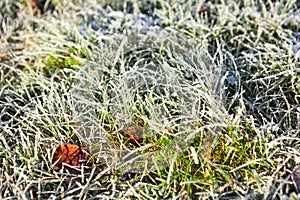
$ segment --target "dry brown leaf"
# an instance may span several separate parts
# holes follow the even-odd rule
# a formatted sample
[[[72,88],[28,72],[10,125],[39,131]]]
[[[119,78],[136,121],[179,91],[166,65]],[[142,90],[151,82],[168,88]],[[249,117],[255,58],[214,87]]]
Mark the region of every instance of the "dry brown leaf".
[[[72,144],[62,144],[57,147],[53,156],[52,161],[53,168],[55,171],[59,171],[63,168],[64,173],[65,172],[69,172],[71,174],[79,174],[81,171],[81,166],[87,164],[90,157],[90,156],[87,151],[87,147],[80,147],[76,145]]]

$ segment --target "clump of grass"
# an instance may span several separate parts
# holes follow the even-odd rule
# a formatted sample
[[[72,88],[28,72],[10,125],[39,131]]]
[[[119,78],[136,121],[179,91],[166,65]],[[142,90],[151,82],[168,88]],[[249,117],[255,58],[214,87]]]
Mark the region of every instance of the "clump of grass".
[[[207,3],[211,10],[211,16],[209,20],[195,14],[200,6],[196,1],[168,1],[142,2],[133,0],[123,2],[115,1],[103,8],[97,1],[90,0],[85,2],[58,3],[53,14],[36,15],[28,2],[0,3],[0,7],[10,10],[16,6],[22,11],[18,15],[8,12],[8,19],[1,21],[2,43],[9,46],[15,43],[22,43],[24,48],[1,48],[0,79],[0,142],[0,160],[0,193],[3,198],[157,198],[224,198],[241,198],[258,199],[296,197],[290,175],[292,169],[298,162],[299,158],[299,70],[298,25],[287,19],[297,20],[298,15],[293,1],[259,2],[212,1]],[[57,144],[70,142],[89,147],[98,162],[77,177],[54,172],[51,165],[51,157]],[[133,124],[144,130],[144,136],[137,144],[128,141],[124,134],[124,129]],[[20,26],[10,24],[14,18]]]

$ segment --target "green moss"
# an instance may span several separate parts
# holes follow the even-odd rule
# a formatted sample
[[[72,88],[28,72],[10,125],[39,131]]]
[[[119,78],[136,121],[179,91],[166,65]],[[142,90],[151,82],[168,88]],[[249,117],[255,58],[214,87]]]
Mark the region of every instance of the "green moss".
[[[82,61],[81,61],[73,55],[71,54],[64,54],[56,52],[55,52],[51,54],[48,54],[44,61],[45,66],[44,66],[42,70],[43,72],[46,76],[50,76],[54,73],[60,70],[67,69],[78,70],[82,65]]]
[[[47,77],[50,77],[54,75],[58,75],[62,73],[67,74],[69,73],[64,73],[65,69],[69,69],[73,71],[77,71],[78,70],[82,67],[84,63],[84,59],[88,57],[88,52],[86,48],[83,48],[79,49],[70,47],[66,47],[67,51],[55,51],[42,56],[41,55],[42,64],[31,64],[25,68],[24,69],[25,72],[31,70],[36,71],[34,72],[40,73]]]

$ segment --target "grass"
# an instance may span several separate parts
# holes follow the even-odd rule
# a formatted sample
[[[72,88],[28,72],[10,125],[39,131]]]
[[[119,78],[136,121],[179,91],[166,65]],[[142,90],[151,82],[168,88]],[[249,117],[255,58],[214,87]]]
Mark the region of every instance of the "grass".
[[[0,160],[0,194],[3,199],[19,198],[24,199],[46,198],[57,199],[199,199],[298,199],[291,177],[291,171],[299,163],[300,87],[299,48],[299,10],[295,1],[290,0],[270,1],[235,1],[227,0],[207,2],[211,13],[197,14],[203,1],[139,1],[135,0],[106,2],[93,0],[85,1],[55,2],[55,11],[42,14],[33,9],[28,0],[0,2],[1,43],[0,48]],[[56,147],[62,143],[72,143],[87,147],[95,159],[93,165],[85,168],[79,176],[53,171],[51,160]],[[131,130],[142,135],[133,140],[128,136]],[[128,129],[134,125],[137,129]]]

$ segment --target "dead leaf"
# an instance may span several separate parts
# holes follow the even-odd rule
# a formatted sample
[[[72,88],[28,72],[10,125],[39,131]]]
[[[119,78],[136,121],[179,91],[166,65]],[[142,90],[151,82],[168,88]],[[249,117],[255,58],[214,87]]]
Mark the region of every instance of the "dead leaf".
[[[210,18],[211,12],[211,10],[209,6],[205,4],[203,4],[198,11],[198,14],[204,18],[204,19],[209,18]]]
[[[300,167],[299,165],[297,166],[293,169],[292,176],[292,177],[296,190],[297,193],[300,193]]]
[[[52,0],[31,0],[31,3],[35,10],[36,10],[42,13],[42,14],[48,11],[49,11],[53,12],[55,8],[54,1]]]
[[[87,147],[80,147],[76,145],[72,144],[62,144],[57,147],[53,156],[52,161],[53,169],[56,171],[60,171],[62,168],[64,172],[68,172],[71,174],[79,174],[81,171],[81,166],[87,164],[90,157],[90,156],[87,151]]]

